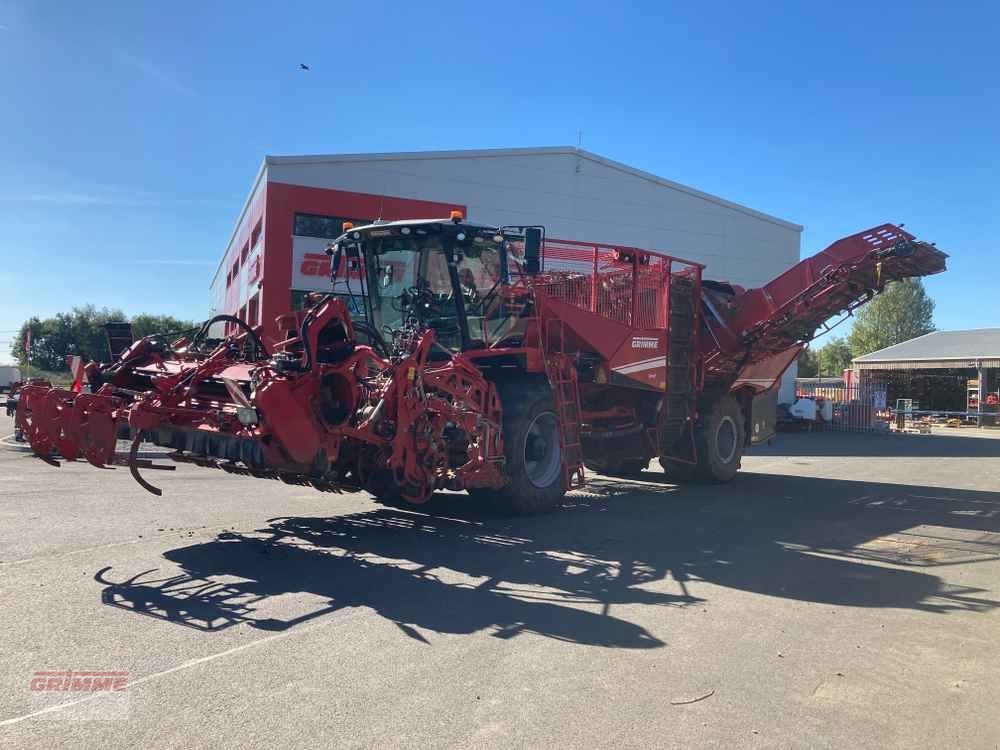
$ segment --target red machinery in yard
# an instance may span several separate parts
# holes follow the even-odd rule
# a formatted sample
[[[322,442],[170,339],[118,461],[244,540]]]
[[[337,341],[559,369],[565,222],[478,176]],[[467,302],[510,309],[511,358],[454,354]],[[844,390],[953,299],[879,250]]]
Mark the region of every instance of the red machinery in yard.
[[[139,474],[142,468],[172,468],[137,457],[142,441],[168,447],[168,459],[332,491],[366,489],[385,501],[425,502],[436,489],[467,489],[471,495],[523,513],[549,509],[584,480],[584,466],[612,475],[640,471],[654,456],[678,480],[728,481],[736,472],[745,446],[773,434],[776,381],[825,321],[865,303],[889,281],[944,271],[946,254],[891,224],[842,239],[756,290],[704,279],[702,264],[634,248],[546,240],[540,227],[487,227],[469,224],[455,214],[450,219],[400,221],[350,228],[330,246],[332,277],[361,279],[344,294],[317,296],[310,308],[278,318],[286,337],[269,352],[255,332],[238,318],[218,315],[190,337],[169,341],[155,335],[139,340],[108,365],[88,364],[89,394],[30,384],[21,393],[16,419],[36,454],[47,461],[85,459],[95,466],[126,465],[145,489],[161,494]],[[545,270],[545,251],[568,245],[593,251],[590,273]],[[130,454],[115,453],[119,437],[133,440]]]

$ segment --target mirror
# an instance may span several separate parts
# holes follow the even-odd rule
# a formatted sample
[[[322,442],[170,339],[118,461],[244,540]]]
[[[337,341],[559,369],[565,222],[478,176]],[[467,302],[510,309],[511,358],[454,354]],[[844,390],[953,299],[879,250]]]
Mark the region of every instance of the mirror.
[[[524,231],[524,272],[531,275],[539,274],[541,267],[542,231],[540,227],[527,227]]]
[[[341,244],[337,243],[329,246],[326,251],[327,255],[332,256],[331,265],[331,279],[335,279],[337,278],[343,254]]]

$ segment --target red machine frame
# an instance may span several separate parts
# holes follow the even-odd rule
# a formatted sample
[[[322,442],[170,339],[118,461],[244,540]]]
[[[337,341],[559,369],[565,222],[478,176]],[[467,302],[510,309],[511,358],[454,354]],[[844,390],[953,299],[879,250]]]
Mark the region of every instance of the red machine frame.
[[[704,281],[699,263],[643,249],[548,239],[544,250],[593,248],[591,273],[516,269],[497,300],[522,323],[520,340],[454,352],[443,360],[431,356],[436,337],[432,329],[414,330],[391,361],[358,340],[345,300],[327,295],[307,309],[281,316],[275,327],[295,333],[268,352],[255,331],[237,319],[232,325],[242,328],[209,352],[197,349],[198,337],[168,343],[149,337],[134,344],[109,366],[88,365],[87,374],[95,393],[79,394],[38,384],[23,388],[16,419],[36,454],[54,464],[54,451],[70,462],[82,457],[97,467],[123,462],[146,490],[161,493],[141,477],[139,468],[164,468],[136,456],[143,439],[173,448],[170,459],[334,491],[364,488],[419,504],[439,488],[501,491],[509,484],[512,461],[506,416],[515,404],[500,397],[510,377],[496,363],[517,361],[513,371],[544,378],[558,420],[562,492],[582,484],[589,451],[596,461],[612,442],[626,458],[698,465],[701,416],[727,398],[737,398],[748,434],[753,398],[770,389],[823,321],[840,312],[847,314],[879,291],[887,281],[943,271],[947,255],[893,225],[884,225],[840,240],[759,289],[747,290],[724,282]],[[428,225],[466,236],[460,218]],[[116,439],[125,432],[133,439],[129,456],[116,453]],[[391,232],[407,222],[377,225],[378,232]]]

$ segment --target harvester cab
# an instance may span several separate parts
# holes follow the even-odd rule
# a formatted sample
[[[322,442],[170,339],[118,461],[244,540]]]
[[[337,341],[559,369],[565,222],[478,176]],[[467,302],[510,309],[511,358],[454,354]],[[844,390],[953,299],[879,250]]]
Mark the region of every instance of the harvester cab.
[[[541,250],[541,231],[537,228],[499,228],[465,223],[456,212],[449,221],[435,220],[384,222],[356,228],[352,226],[327,249],[332,258],[331,277],[335,293],[350,303],[350,309],[358,311],[355,323],[362,336],[383,353],[408,349],[415,334],[428,329],[435,332],[435,345],[430,356],[438,360],[447,354],[487,348],[511,333],[523,317],[517,305],[507,305],[513,278],[526,274],[525,255],[532,270],[537,272]],[[352,277],[361,279],[352,288]]]

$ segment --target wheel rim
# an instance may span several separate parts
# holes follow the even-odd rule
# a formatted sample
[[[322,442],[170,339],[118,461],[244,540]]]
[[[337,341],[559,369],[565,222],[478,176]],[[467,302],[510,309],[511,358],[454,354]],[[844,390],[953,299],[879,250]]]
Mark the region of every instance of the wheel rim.
[[[524,446],[524,463],[526,477],[533,486],[542,489],[549,487],[558,478],[562,463],[557,420],[553,412],[543,412],[535,417],[530,424],[527,431]]]
[[[736,425],[733,418],[726,416],[721,419],[716,431],[716,447],[719,460],[724,464],[730,463],[733,459],[737,450],[738,439]]]

